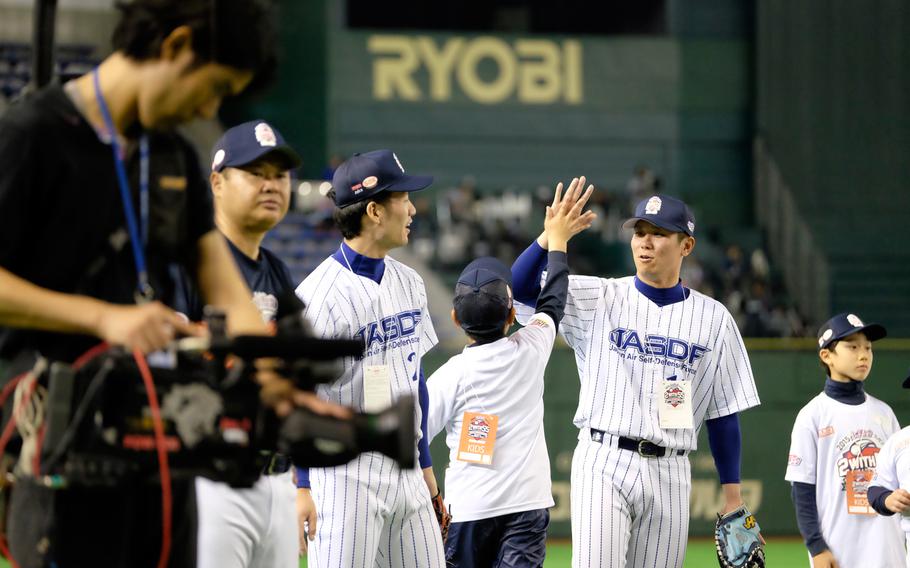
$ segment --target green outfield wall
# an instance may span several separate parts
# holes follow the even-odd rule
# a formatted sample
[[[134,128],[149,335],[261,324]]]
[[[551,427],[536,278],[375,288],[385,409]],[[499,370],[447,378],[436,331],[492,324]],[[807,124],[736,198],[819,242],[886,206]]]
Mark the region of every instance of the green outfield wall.
[[[905,305],[910,293],[910,249],[904,246],[910,197],[910,97],[910,3],[905,1],[875,0],[856,2],[848,0],[767,0],[756,3],[756,130],[792,197],[798,213],[812,234],[816,257],[825,260],[830,276],[829,297],[821,299],[829,305],[829,313],[860,310],[864,318],[887,322],[890,332],[910,335],[910,314]]]
[[[480,189],[528,191],[582,173],[601,188],[622,191],[636,166],[648,165],[661,179],[664,190],[683,196],[695,206],[697,215],[719,225],[750,223],[751,59],[748,40],[733,33],[707,39],[699,36],[621,37],[403,32],[394,30],[354,30],[344,27],[343,6],[328,2],[285,2],[281,3],[281,63],[278,83],[259,99],[228,104],[223,116],[230,123],[261,116],[274,122],[304,157],[303,176],[319,177],[328,156],[385,147],[395,148],[409,170],[431,173],[438,180],[430,192],[456,184],[466,173],[476,176]]]
[[[720,224],[748,220],[750,109],[747,44],[735,39],[604,38],[527,35],[485,35],[377,32],[343,30],[329,36],[327,144],[331,151],[343,154],[376,147],[394,147],[409,168],[435,174],[438,188],[456,183],[465,173],[475,175],[481,188],[531,189],[581,172],[603,187],[622,190],[636,165],[649,165],[661,178],[667,190],[684,195]]]
[[[824,381],[811,341],[746,340],[762,404],[758,407],[741,414],[743,441],[742,473],[744,498],[757,515],[764,533],[770,535],[798,535],[788,484],[784,479],[792,424],[800,408],[820,391]],[[545,427],[551,463],[555,507],[551,512],[551,536],[566,537],[570,535],[569,486],[571,459],[578,433],[572,423],[579,390],[576,368],[571,350],[563,346],[554,351],[546,372]],[[910,363],[910,340],[884,340],[876,344],[874,364],[866,391],[890,404],[902,425],[910,424],[910,392],[899,387]],[[700,436],[698,451],[691,454],[692,478],[690,536],[708,535],[712,533],[716,513],[724,502],[704,429]],[[431,445],[438,478],[448,462],[448,455],[443,436],[438,436]],[[425,360],[425,369],[429,374],[450,355],[439,351],[430,353]]]

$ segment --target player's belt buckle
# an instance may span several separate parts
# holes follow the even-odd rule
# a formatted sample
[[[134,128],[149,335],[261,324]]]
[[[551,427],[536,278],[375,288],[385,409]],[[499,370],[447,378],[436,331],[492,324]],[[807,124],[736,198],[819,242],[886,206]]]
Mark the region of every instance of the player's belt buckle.
[[[647,440],[639,440],[637,450],[640,456],[645,457],[651,458],[656,457],[660,457],[660,447],[652,443]]]

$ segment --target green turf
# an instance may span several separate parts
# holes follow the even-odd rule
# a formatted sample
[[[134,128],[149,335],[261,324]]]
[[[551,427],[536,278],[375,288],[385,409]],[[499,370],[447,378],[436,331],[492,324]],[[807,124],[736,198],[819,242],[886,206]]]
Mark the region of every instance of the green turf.
[[[793,538],[769,538],[766,550],[768,564],[777,568],[804,568],[808,563],[807,553],[801,541]],[[684,568],[712,568],[717,566],[713,542],[705,539],[697,539],[689,542]],[[544,568],[562,568],[571,566],[571,544],[563,541],[556,541],[549,544]],[[0,568],[10,568],[8,563],[0,559]],[[305,558],[300,564],[301,568],[306,568]]]
[[[806,550],[800,540],[791,538],[769,538],[766,550],[768,564],[777,568],[804,568],[809,564]],[[689,542],[684,568],[715,568],[717,564],[713,542],[706,539],[697,539]],[[548,547],[544,568],[562,568],[571,566],[571,544],[562,542],[551,542]]]

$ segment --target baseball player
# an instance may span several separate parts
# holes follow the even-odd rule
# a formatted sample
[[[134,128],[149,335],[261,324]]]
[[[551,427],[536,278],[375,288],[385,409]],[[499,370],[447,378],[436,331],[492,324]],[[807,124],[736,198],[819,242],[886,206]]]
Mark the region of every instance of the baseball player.
[[[410,192],[424,189],[432,183],[432,177],[407,175],[398,157],[388,149],[356,154],[339,166],[333,178],[334,221],[345,238],[335,253],[321,263],[295,290],[306,306],[304,314],[319,337],[360,337],[366,346],[362,358],[344,360],[344,371],[334,383],[319,387],[318,396],[363,411],[380,411],[404,394],[420,398],[421,410],[415,414],[415,424],[422,433],[418,444],[420,469],[402,470],[391,459],[371,451],[342,466],[298,471],[299,493],[310,494],[320,520],[307,557],[311,566],[348,568],[352,566],[443,567],[444,555],[440,530],[431,497],[438,511],[442,506],[430,460],[426,430],[426,385],[421,369],[421,357],[438,342],[429,314],[424,283],[414,270],[387,256],[392,249],[406,245],[414,208],[409,199]]]
[[[213,147],[210,180],[214,201],[216,226],[224,237],[264,322],[274,325],[279,297],[294,290],[289,270],[282,260],[260,244],[266,234],[284,218],[290,203],[291,170],[302,164],[299,156],[285,141],[280,132],[265,121],[255,120],[228,129]],[[196,479],[198,518],[198,567],[205,568],[297,567],[298,562],[298,537],[295,504],[295,491],[289,459],[276,454],[268,470],[251,489],[234,489],[226,484],[203,478]],[[191,280],[184,277],[179,280],[176,308],[195,321],[201,320],[203,304]]]
[[[636,276],[614,279],[571,275],[565,312],[559,330],[575,354],[582,387],[574,423],[580,430],[571,470],[573,566],[682,566],[687,543],[689,494],[691,482],[688,453],[696,448],[698,433],[703,423],[708,425],[709,439],[725,497],[724,515],[741,515],[739,412],[759,404],[749,360],[733,318],[720,303],[680,284],[681,261],[695,248],[695,220],[685,202],[663,195],[642,200],[624,227],[634,229],[631,244]],[[539,287],[547,235],[542,234],[516,261],[512,268],[519,321],[526,322]]]
[[[897,518],[877,516],[867,496],[867,489],[877,468],[878,456],[885,443],[900,427],[889,405],[864,392],[864,384],[871,370],[873,359],[872,343],[886,335],[885,329],[876,323],[866,324],[854,314],[843,313],[833,317],[820,327],[818,338],[819,359],[827,374],[824,390],[800,410],[793,427],[786,477],[791,484],[798,525],[805,540],[813,568],[844,567],[880,568],[902,566],[905,561],[904,539]]]
[[[907,518],[910,513],[910,493],[905,488],[910,486],[910,455],[907,451],[910,446],[910,427],[906,427],[890,437],[876,456],[876,469],[867,496],[870,504],[880,515],[889,516],[900,513],[900,525],[904,532],[907,546],[907,566],[910,567],[910,519]],[[910,388],[910,371],[903,382],[903,388]]]
[[[510,336],[506,335],[514,320],[510,269],[492,257],[479,258],[468,265],[457,281],[452,319],[468,336],[468,346],[441,367],[427,380],[430,399],[428,433],[431,438],[444,429],[451,459],[446,474],[447,501],[453,518],[446,543],[446,560],[449,565],[464,567],[504,566],[541,567],[544,562],[549,511],[553,504],[549,463],[543,424],[544,372],[562,315],[568,286],[567,243],[574,233],[590,224],[594,214],[580,214],[593,188],[579,199],[582,187],[575,179],[562,200],[560,183],[545,222],[549,245],[547,282],[538,297],[537,312],[524,328]]]

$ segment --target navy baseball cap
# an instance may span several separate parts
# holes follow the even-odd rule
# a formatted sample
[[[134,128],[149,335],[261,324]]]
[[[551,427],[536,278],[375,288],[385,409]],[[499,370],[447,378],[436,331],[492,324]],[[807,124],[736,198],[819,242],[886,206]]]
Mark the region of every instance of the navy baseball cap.
[[[643,200],[637,204],[634,216],[623,223],[623,228],[634,228],[637,221],[642,220],[672,232],[681,232],[694,237],[695,229],[695,218],[688,206],[681,200],[668,196],[659,196],[655,195]]]
[[[394,191],[409,192],[425,189],[434,181],[432,176],[408,175],[395,153],[386,148],[365,153],[356,153],[340,165],[335,171],[332,182],[335,205],[340,208],[365,200],[383,191]]]
[[[480,337],[487,335],[500,335],[512,307],[511,284],[511,270],[500,261],[491,257],[481,257],[470,263],[463,271],[457,281],[453,303],[456,315],[463,329],[473,335]]]
[[[875,323],[865,324],[856,314],[841,313],[831,318],[820,327],[818,334],[818,350],[827,348],[831,343],[858,332],[862,332],[871,341],[875,341],[886,337],[886,331],[884,327]]]
[[[294,169],[302,165],[302,160],[295,150],[288,145],[279,131],[263,120],[253,120],[228,129],[216,143],[212,152],[212,171],[220,172],[227,167],[241,167],[251,163],[267,155],[275,155],[284,160],[288,170]]]

